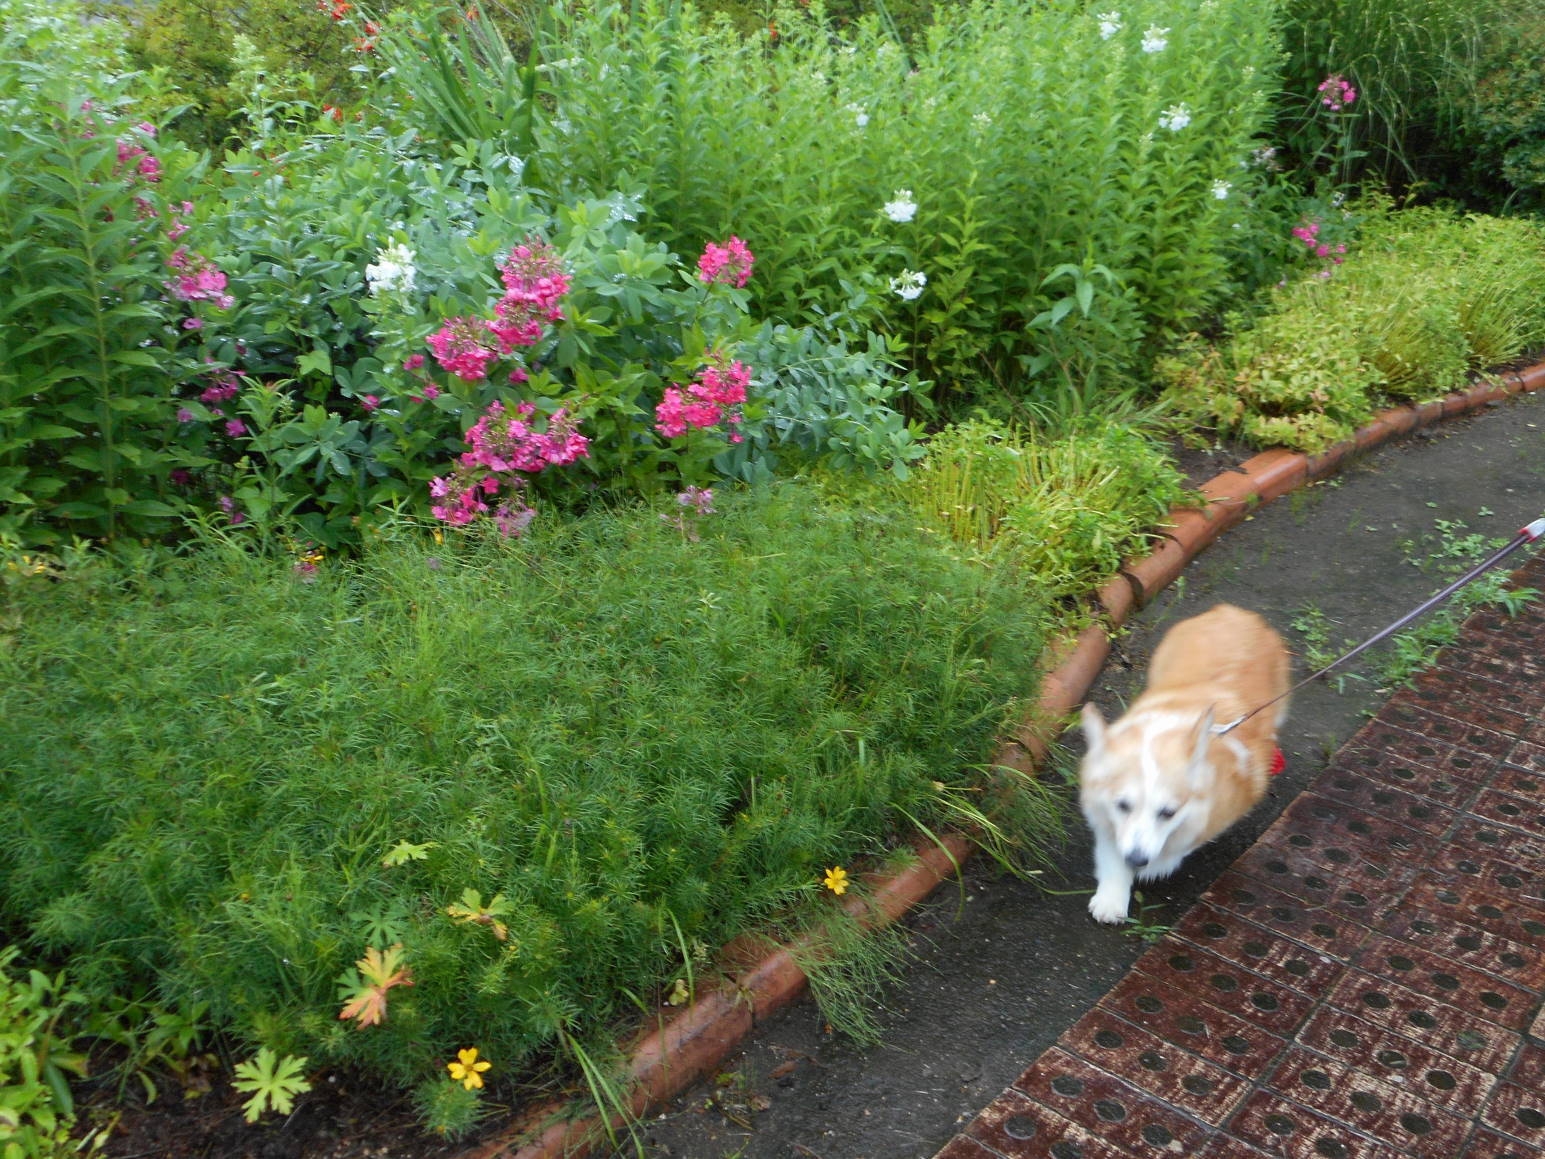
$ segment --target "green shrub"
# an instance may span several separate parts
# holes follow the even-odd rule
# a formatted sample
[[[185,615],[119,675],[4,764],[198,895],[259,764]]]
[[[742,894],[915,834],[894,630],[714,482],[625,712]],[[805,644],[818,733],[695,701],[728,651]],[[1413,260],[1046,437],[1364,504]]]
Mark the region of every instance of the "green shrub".
[[[1498,22],[1476,67],[1477,77],[1461,135],[1472,151],[1468,177],[1472,187],[1512,207],[1535,210],[1545,207],[1545,16],[1527,6],[1521,6],[1506,20]]]
[[[65,1074],[86,1075],[85,1056],[70,1051],[70,1037],[59,1024],[65,1009],[82,1001],[81,994],[63,989],[62,977],[50,978],[33,968],[22,978],[13,966],[20,951],[13,946],[0,950],[0,1156],[4,1159],[53,1159],[77,1152],[67,1130],[73,1122],[73,1101]]]
[[[1330,75],[1341,75],[1355,87],[1357,100],[1335,120],[1349,134],[1344,155],[1357,162],[1356,171],[1379,181],[1403,183],[1440,173],[1457,160],[1451,142],[1468,106],[1474,66],[1487,32],[1510,6],[1510,0],[1286,0],[1284,86],[1278,109],[1279,132],[1302,161],[1312,161],[1323,145],[1324,108],[1318,86]]]
[[[1501,364],[1545,342],[1545,227],[1524,220],[1458,216],[1438,209],[1389,210],[1370,202],[1358,244],[1343,265],[1329,265],[1273,292],[1257,317],[1236,316],[1232,337],[1219,347],[1193,341],[1157,366],[1169,401],[1183,418],[1255,441],[1315,451],[1349,435],[1385,400],[1426,400],[1465,386],[1467,373]]]
[[[462,146],[443,111],[463,107],[501,124],[531,126],[535,180],[570,196],[634,187],[643,191],[654,235],[685,254],[734,232],[758,253],[755,305],[777,321],[842,319],[844,328],[880,323],[947,403],[963,381],[1041,382],[1109,376],[1140,363],[1142,340],[1180,328],[1223,294],[1258,172],[1242,168],[1265,116],[1264,93],[1274,61],[1272,6],[1244,0],[1214,0],[1206,5],[1150,0],[1124,6],[1121,26],[1107,39],[1085,3],[981,2],[937,7],[935,24],[908,49],[875,17],[833,33],[819,6],[782,8],[750,34],[666,3],[588,6],[559,15],[539,33],[535,96],[510,80],[502,53],[465,50],[435,69],[407,63],[429,32],[405,19],[389,28],[398,113],[414,131]]]
[[[928,440],[926,456],[902,491],[919,514],[955,542],[1006,567],[1015,568],[1048,600],[1084,596],[1116,572],[1123,559],[1135,552],[1183,494],[1181,477],[1163,450],[1130,424],[1087,420],[1057,437],[1020,435],[996,423],[974,419],[944,429]]]
[[[356,1063],[406,1083],[444,1070],[457,1051],[476,1046],[502,1082],[565,1036],[589,1035],[680,972],[682,953],[788,917],[790,903],[819,891],[823,869],[887,849],[914,817],[937,826],[945,797],[971,786],[1016,698],[1028,693],[1046,619],[1044,604],[1015,581],[955,561],[900,511],[860,511],[787,484],[716,500],[718,515],[631,508],[535,527],[527,538],[463,537],[439,547],[389,527],[355,564],[325,563],[312,583],[281,561],[210,548],[158,566],[100,567],[16,589],[11,643],[0,657],[0,919],[47,952],[71,957],[73,983],[94,1000],[139,979],[171,1010],[207,1003],[211,1020],[276,1053]]]
[[[167,501],[171,471],[191,464],[172,441],[175,425],[169,387],[193,367],[180,325],[189,312],[168,296],[176,244],[193,253],[196,235],[178,243],[171,235],[187,225],[181,208],[197,178],[200,163],[188,151],[156,143],[154,128],[124,113],[123,84],[110,77],[89,100],[54,58],[47,63],[0,58],[0,99],[10,112],[0,130],[0,227],[10,242],[0,253],[0,275],[7,288],[0,315],[0,535],[47,543],[77,531],[83,535],[146,534],[164,530],[175,510]],[[3,47],[17,43],[8,27]]]

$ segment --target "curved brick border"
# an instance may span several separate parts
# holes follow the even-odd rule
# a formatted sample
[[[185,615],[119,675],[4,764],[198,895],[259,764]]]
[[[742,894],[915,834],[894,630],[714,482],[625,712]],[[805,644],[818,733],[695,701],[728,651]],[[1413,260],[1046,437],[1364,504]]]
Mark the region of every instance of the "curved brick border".
[[[1427,403],[1383,410],[1350,438],[1314,455],[1270,449],[1203,484],[1204,507],[1175,509],[1159,530],[1164,541],[1145,557],[1128,563],[1096,595],[1104,620],[1048,648],[1038,704],[997,755],[996,764],[1026,772],[1035,765],[1094,682],[1110,650],[1109,633],[1177,577],[1187,564],[1224,532],[1259,507],[1303,485],[1332,475],[1348,458],[1391,439],[1524,392],[1545,389],[1545,362],[1479,380],[1470,388]],[[642,1034],[625,1051],[629,1059],[625,1077],[630,1111],[640,1116],[712,1071],[757,1025],[799,997],[808,981],[790,949],[758,938],[743,938],[725,948],[721,960],[731,978],[700,990],[694,1002],[679,1012],[661,1011],[655,1029]],[[865,924],[879,927],[894,921],[955,872],[975,848],[964,836],[948,833],[941,844],[920,844],[905,864],[862,874],[868,892],[845,899],[843,907]],[[577,1118],[575,1105],[559,1100],[522,1115],[497,1136],[464,1151],[458,1159],[581,1159],[604,1137],[598,1117]]]

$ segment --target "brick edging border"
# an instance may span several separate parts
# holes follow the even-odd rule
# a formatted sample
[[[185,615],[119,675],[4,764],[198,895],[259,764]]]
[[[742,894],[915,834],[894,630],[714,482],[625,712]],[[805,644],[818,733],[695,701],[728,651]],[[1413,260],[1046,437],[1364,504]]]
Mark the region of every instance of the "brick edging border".
[[[1526,368],[1480,378],[1470,388],[1430,402],[1383,410],[1351,437],[1314,456],[1279,448],[1266,451],[1203,484],[1204,506],[1174,509],[1159,530],[1164,541],[1146,556],[1129,562],[1095,595],[1103,621],[1049,646],[1039,700],[1013,739],[1004,742],[994,763],[1027,772],[1042,758],[1066,716],[1083,700],[1110,652],[1110,633],[1175,579],[1202,550],[1260,506],[1337,471],[1348,458],[1394,438],[1525,392],[1545,389],[1545,361]],[[641,1035],[628,1050],[625,1086],[630,1112],[639,1117],[712,1071],[760,1023],[796,1000],[808,981],[795,960],[798,950],[749,936],[724,948],[733,978],[702,989],[692,1003],[678,1012],[660,1012],[655,1029]],[[893,922],[954,873],[976,848],[965,836],[951,833],[917,846],[905,864],[861,874],[867,892],[842,899],[844,908],[865,925],[880,927]],[[598,1116],[575,1117],[572,1103],[559,1100],[525,1113],[494,1137],[464,1150],[456,1159],[582,1159],[604,1137]]]

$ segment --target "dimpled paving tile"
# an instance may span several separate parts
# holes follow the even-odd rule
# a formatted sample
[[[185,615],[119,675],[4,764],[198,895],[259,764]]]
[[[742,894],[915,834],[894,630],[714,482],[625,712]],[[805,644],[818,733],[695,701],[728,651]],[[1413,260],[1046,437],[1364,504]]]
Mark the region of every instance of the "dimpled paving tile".
[[[1145,1155],[1202,1159],[1541,1159],[1545,1150],[1545,601],[1514,621],[1487,611],[1471,617],[1457,641],[1411,689],[1398,693],[1125,977],[938,1155],[939,1159],[1114,1159]],[[1527,566],[1521,582],[1545,589],[1544,556]]]

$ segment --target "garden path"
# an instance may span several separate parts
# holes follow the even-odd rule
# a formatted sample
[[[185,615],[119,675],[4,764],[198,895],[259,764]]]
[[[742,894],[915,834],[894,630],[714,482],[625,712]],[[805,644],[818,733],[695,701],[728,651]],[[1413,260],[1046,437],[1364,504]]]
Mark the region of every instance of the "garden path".
[[[722,1068],[718,1080],[692,1088],[647,1125],[645,1152],[649,1159],[784,1159],[795,1156],[819,1159],[925,1159],[946,1147],[940,1159],[982,1159],[995,1153],[978,1143],[960,1141],[987,1133],[1000,1154],[1011,1156],[1053,1155],[1053,1143],[1079,1144],[1076,1127],[1062,1139],[1049,1138],[1044,1131],[1028,1140],[1010,1140],[999,1096],[1023,1074],[1034,1079],[1047,1072],[1030,1064],[1069,1043],[1091,1025],[1087,1019],[1115,1017],[1093,1007],[1141,997],[1134,988],[1148,984],[1149,968],[1165,973],[1167,958],[1128,931],[1095,927],[1084,914],[1085,897],[1045,893],[1038,885],[995,877],[981,864],[969,866],[962,891],[944,887],[909,920],[918,960],[888,1000],[884,1043],[865,1051],[827,1033],[812,1003],[806,1002],[770,1023]],[[1417,603],[1440,584],[1410,563],[1410,541],[1432,533],[1437,520],[1464,522],[1468,529],[1502,537],[1540,514],[1545,504],[1545,399],[1536,394],[1492,408],[1474,418],[1447,423],[1373,452],[1332,480],[1297,493],[1262,510],[1192,564],[1181,582],[1146,608],[1119,642],[1091,697],[1109,713],[1135,690],[1153,643],[1170,622],[1224,599],[1257,609],[1295,640],[1291,625],[1313,608],[1330,623],[1335,640],[1362,638]],[[1152,935],[1174,923],[1172,938],[1199,937],[1207,945],[1207,907],[1228,910],[1225,943],[1241,948],[1260,913],[1228,909],[1245,904],[1226,892],[1242,873],[1260,872],[1278,878],[1270,868],[1247,869],[1280,858],[1254,843],[1310,836],[1292,826],[1323,799],[1338,800],[1337,817],[1350,822],[1354,806],[1368,812],[1370,802],[1349,803],[1334,782],[1345,775],[1345,761],[1369,752],[1372,738],[1365,734],[1355,747],[1333,756],[1373,713],[1427,711],[1409,693],[1393,699],[1371,679],[1349,681],[1342,692],[1317,682],[1297,695],[1281,740],[1289,768],[1276,782],[1266,804],[1239,826],[1189,860],[1175,878],[1147,891],[1141,919]],[[1427,919],[1401,908],[1396,925],[1380,921],[1380,934],[1363,933],[1355,946],[1313,943],[1279,920],[1268,916],[1264,935],[1272,946],[1314,949],[1312,968],[1328,971],[1323,988],[1316,973],[1312,984],[1256,966],[1248,977],[1271,981],[1279,1009],[1299,1010],[1305,999],[1289,1000],[1309,989],[1308,999],[1335,998],[1355,975],[1351,966],[1319,966],[1321,956],[1342,947],[1377,976],[1374,956],[1386,935],[1422,941],[1411,922]],[[1137,1112],[1149,1106],[1134,1086],[1118,1101],[1091,1086],[1077,1113],[1094,1115],[1094,1134],[1111,1142],[1082,1151],[1087,1156],[1158,1154],[1197,1156],[1199,1152],[1144,1140],[1142,1127],[1154,1124],[1177,1138],[1176,1128],[1190,1128],[1211,1147],[1217,1133],[1196,1108],[1182,1103],[1177,1118],[1147,1122]],[[1467,958],[1453,966],[1428,970],[1463,979],[1455,1000],[1473,1003],[1449,1025],[1488,1036],[1493,1026],[1516,1041],[1520,1005],[1538,1011],[1541,978],[1495,974],[1496,967]],[[1286,1114],[1255,1081],[1287,1085],[1304,1068],[1301,1046],[1248,1059],[1249,1081],[1225,1062],[1214,1077],[1231,1079],[1237,1100],[1210,1105],[1212,1118],[1249,1129],[1256,1146],[1277,1139],[1266,1118]],[[1502,1060],[1500,1046],[1485,1057],[1511,1079],[1496,1086],[1487,1105],[1471,1093],[1486,1081],[1473,1061],[1457,1060],[1450,1076],[1473,1084],[1424,1101],[1440,1108],[1427,1118],[1434,1131],[1451,1129],[1453,1116],[1441,1108],[1459,1106],[1482,1117],[1477,1139],[1526,1107],[1508,1108],[1521,1080],[1545,1068],[1536,1043],[1516,1059]],[[1427,1079],[1407,1077],[1406,1085],[1390,1082],[1389,1067],[1378,1071],[1376,1050],[1372,1069],[1358,1079],[1345,1058],[1322,1068],[1335,1077],[1328,1096],[1345,1100],[1335,1117],[1354,1130],[1366,1130],[1371,1118],[1346,1124],[1346,1115],[1391,1115],[1407,1153],[1422,1154],[1419,1136],[1399,1125],[1399,1116],[1422,1113],[1379,1095],[1408,1095]],[[1435,891],[1443,885],[1428,878],[1416,883],[1414,873],[1441,868],[1436,855],[1423,843],[1421,852],[1394,864],[1402,894],[1385,885],[1389,902],[1417,899],[1413,888],[1425,888],[1424,904],[1447,916],[1438,936],[1448,936],[1480,919],[1449,909]],[[1089,887],[1088,841],[1079,824],[1058,859],[1059,871],[1041,879],[1052,890],[1081,890]],[[1540,666],[1526,657],[1512,657],[1499,671],[1475,679],[1480,688],[1490,679],[1521,694],[1539,688]],[[1508,1023],[1499,1022],[1482,997],[1481,981],[1509,999]],[[1464,933],[1481,939],[1483,950],[1512,954],[1485,921]],[[1453,946],[1413,944],[1402,956],[1428,965],[1433,954],[1455,954]],[[1496,769],[1499,756],[1525,757],[1545,771],[1545,749],[1511,750],[1491,756],[1485,773]],[[1307,1009],[1292,1030],[1274,1022],[1284,1041],[1324,1025]],[[1265,1153],[1317,1156],[1314,1146],[1322,1136],[1347,1147],[1352,1144],[1321,1133],[1299,1149],[1296,1142]],[[1275,1033],[1258,1020],[1265,1013],[1253,1007],[1257,1020],[1229,1024],[1249,1027],[1248,1041]],[[1123,1132],[1099,1116],[1119,1103],[1132,1127]],[[1469,840],[1498,817],[1455,822]],[[1225,1021],[1244,1017],[1208,1000],[1205,1017]],[[1481,784],[1472,777],[1474,790],[1464,803],[1472,809],[1503,803],[1480,797]],[[1123,1071],[1122,1079],[1141,1083],[1145,1075],[1138,1048],[1133,1069]],[[1435,1019],[1438,995],[1412,988],[1398,994],[1418,993]],[[1347,1134],[1361,1148],[1345,1151],[1346,1156],[1387,1155]],[[1368,1106],[1368,1095],[1397,1111],[1361,1111],[1351,1099]],[[1513,898],[1506,904],[1542,906],[1539,888],[1514,891],[1537,898],[1533,903]],[[1209,1156],[1256,1155],[1246,1143],[1236,1150],[1201,1152]],[[1293,842],[1280,860],[1294,869],[1301,855]],[[1090,1061],[1067,1060],[1067,1065],[1092,1077]],[[1409,738],[1405,723],[1395,720],[1390,737]],[[1501,1146],[1473,1153],[1499,1159],[1508,1152]],[[1293,1096],[1299,1107],[1305,1106],[1306,1088],[1300,1083]],[[1539,735],[1540,697],[1535,697],[1533,730]],[[1391,997],[1390,1018],[1409,1012]],[[1545,588],[1545,570],[1536,562],[1536,585]],[[1038,1108],[1018,1129],[1037,1123],[1033,1116],[1052,1114]],[[1430,692],[1442,679],[1442,669],[1423,686]],[[1461,702],[1446,690],[1439,697],[1447,705]],[[1540,841],[1545,822],[1534,820],[1535,840]],[[1532,1138],[1520,1155],[1540,1146],[1543,1140]],[[1172,1098],[1204,1099],[1180,1089]],[[1367,1005],[1359,994],[1348,992],[1347,1001]],[[1149,1016],[1134,1006],[1123,1017]],[[1519,990],[1534,986],[1532,1004]],[[1389,758],[1396,752],[1387,746],[1374,750]],[[1512,939],[1528,944],[1528,929]],[[1455,886],[1462,907],[1470,897]],[[1490,868],[1494,883],[1505,870]],[[1244,854],[1243,868],[1228,868]],[[1381,981],[1387,997],[1398,993]],[[1540,631],[1538,604],[1532,621]],[[1141,957],[1140,973],[1128,973]],[[1485,792],[1518,791],[1497,786]],[[1520,1118],[1516,1129],[1532,1129]],[[1482,860],[1456,851],[1454,857]],[[1387,851],[1373,851],[1388,863]],[[1202,908],[1188,912],[1199,897]],[[1224,464],[1213,463],[1203,477]],[[1435,1150],[1446,1158],[1457,1152]]]

